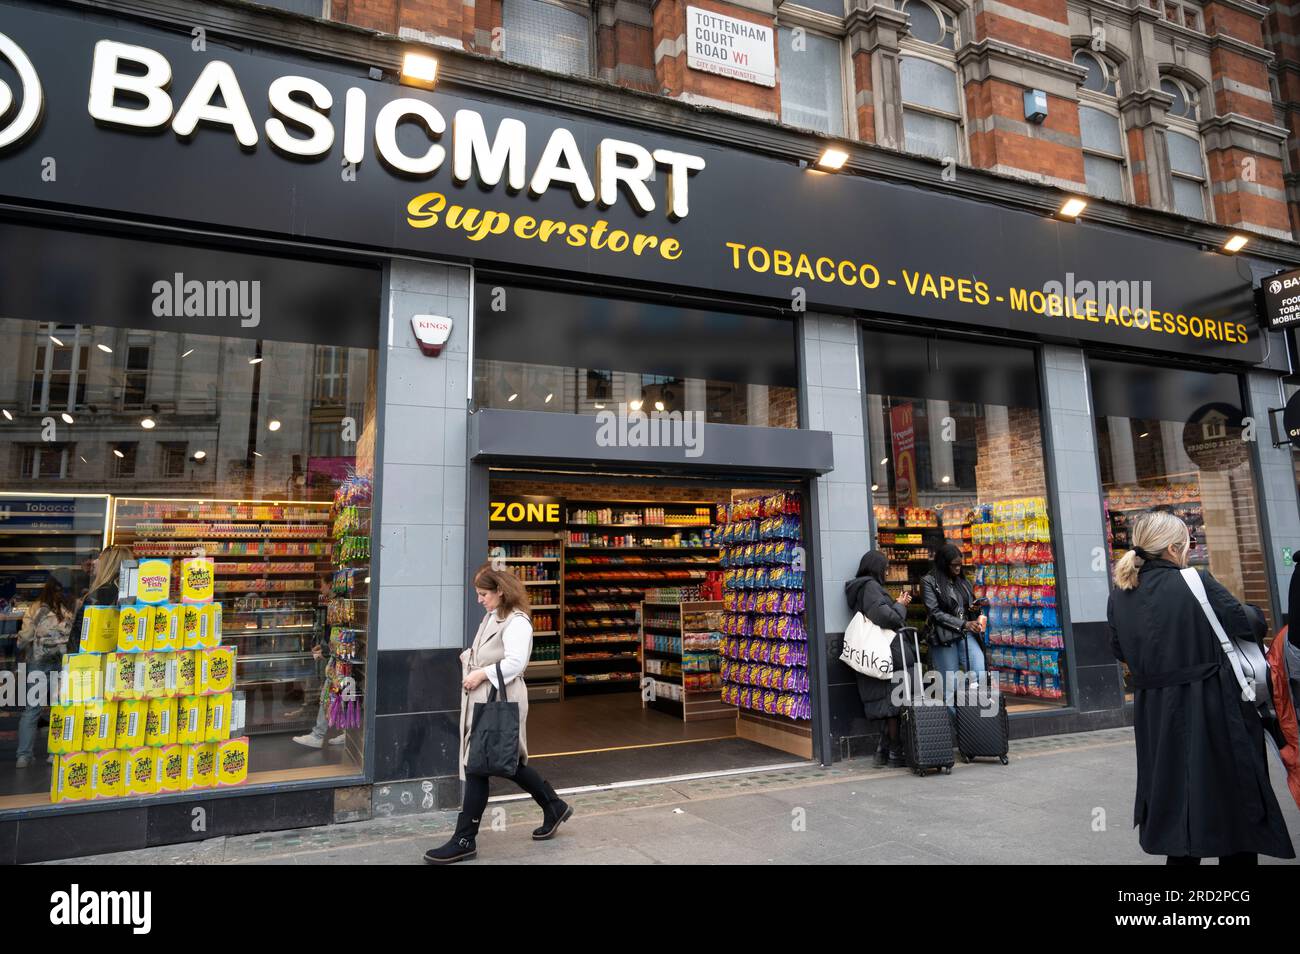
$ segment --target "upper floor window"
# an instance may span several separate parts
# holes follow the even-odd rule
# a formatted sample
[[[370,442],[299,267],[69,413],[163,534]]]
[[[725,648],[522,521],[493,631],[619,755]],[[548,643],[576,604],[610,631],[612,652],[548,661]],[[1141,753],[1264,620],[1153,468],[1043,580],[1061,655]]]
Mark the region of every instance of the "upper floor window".
[[[502,31],[503,55],[506,60],[553,71],[579,75],[589,75],[593,72],[591,24],[588,7],[547,0],[502,0]]]
[[[781,108],[782,122],[831,135],[842,136],[846,130],[844,103],[844,67],[841,40],[812,32],[801,26],[780,26],[778,30]]]
[[[960,87],[954,51],[959,42],[956,18],[949,11],[926,0],[904,0],[899,8],[909,16],[909,33],[900,43],[900,82],[906,150],[944,160],[961,158],[964,145],[963,120]]]
[[[1200,32],[1204,32],[1204,23],[1202,11],[1196,5],[1178,0],[1147,0],[1147,5],[1161,14],[1166,21]]]
[[[75,411],[86,403],[87,374],[90,352],[82,326],[46,324],[40,326],[35,348],[30,410],[39,412],[53,410]]]
[[[1121,120],[1117,105],[1119,90],[1117,71],[1108,60],[1087,50],[1082,49],[1075,52],[1074,62],[1088,71],[1079,91],[1079,120],[1087,187],[1090,194],[1115,201],[1125,201],[1128,197],[1127,159]]]
[[[953,14],[941,7],[926,0],[903,0],[898,9],[909,15],[909,28],[911,37],[922,42],[939,46],[955,51],[958,41],[957,21]]]
[[[258,0],[259,3],[285,11],[321,18],[329,17],[330,7],[330,0]]]
[[[1171,188],[1174,211],[1198,219],[1208,218],[1206,163],[1198,124],[1200,103],[1198,91],[1179,79],[1163,77],[1159,88],[1174,99],[1167,113],[1166,139],[1171,175]]]

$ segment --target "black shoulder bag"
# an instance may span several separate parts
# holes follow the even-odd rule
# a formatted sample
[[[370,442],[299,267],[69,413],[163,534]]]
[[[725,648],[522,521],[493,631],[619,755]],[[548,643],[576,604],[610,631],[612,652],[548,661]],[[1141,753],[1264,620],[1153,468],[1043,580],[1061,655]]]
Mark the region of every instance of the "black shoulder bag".
[[[496,685],[490,688],[488,702],[474,704],[466,765],[466,774],[514,777],[519,767],[520,712],[518,703],[506,701],[505,682],[499,661],[496,666],[497,682],[501,687],[501,697],[498,701]]]

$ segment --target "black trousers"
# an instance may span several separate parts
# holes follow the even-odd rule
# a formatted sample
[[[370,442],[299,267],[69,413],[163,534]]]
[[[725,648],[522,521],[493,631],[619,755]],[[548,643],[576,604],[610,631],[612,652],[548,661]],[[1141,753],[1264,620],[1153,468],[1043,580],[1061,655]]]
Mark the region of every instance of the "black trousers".
[[[459,833],[468,837],[476,835],[489,799],[489,776],[466,773],[463,803],[458,828],[465,826],[468,830]],[[508,777],[523,789],[545,810],[557,796],[554,791],[541,775],[528,764],[520,764],[514,776]]]
[[[1250,866],[1258,864],[1258,855],[1254,853],[1238,853],[1219,857],[1218,861],[1221,866]],[[1201,864],[1202,858],[1189,856],[1168,856],[1166,865],[1175,866],[1196,866]]]

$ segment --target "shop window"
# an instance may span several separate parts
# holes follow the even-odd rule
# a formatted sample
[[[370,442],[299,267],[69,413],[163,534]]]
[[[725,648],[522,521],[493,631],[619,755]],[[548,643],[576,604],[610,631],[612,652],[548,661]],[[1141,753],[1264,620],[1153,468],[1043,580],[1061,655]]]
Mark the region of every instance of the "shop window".
[[[82,326],[42,324],[34,339],[34,357],[30,409],[36,412],[56,410],[75,411],[85,405],[87,389],[87,373],[90,357],[90,347],[86,343]]]
[[[844,64],[841,43],[839,39],[812,32],[801,26],[781,26],[778,30],[782,122],[837,137],[845,134],[844,97]]]
[[[1012,707],[1067,703],[1066,663],[1045,472],[1037,369],[1033,350],[974,342],[869,331],[865,335],[868,443],[871,455],[870,477],[878,546],[890,559],[889,588],[896,596],[909,589],[915,596],[908,613],[913,625],[925,625],[920,579],[931,569],[934,550],[945,541],[961,546],[975,593],[988,599],[989,631],[985,659]]]
[[[131,477],[135,476],[138,442],[122,442],[111,445],[110,464],[113,477],[118,478]]]
[[[929,56],[905,55],[900,57],[900,76],[906,146],[909,151],[944,160],[960,158],[962,152],[962,122],[960,98],[955,62],[941,61]]]
[[[1258,605],[1271,616],[1271,599],[1259,523],[1259,513],[1249,441],[1243,439],[1243,413],[1239,378],[1233,374],[1168,369],[1094,359],[1089,362],[1098,447],[1112,561],[1132,546],[1129,533],[1136,516],[1155,509],[1172,511],[1188,524],[1192,536],[1191,565],[1206,568],[1240,600]]]
[[[1089,70],[1079,93],[1079,114],[1086,180],[1089,192],[1093,195],[1114,201],[1125,201],[1128,196],[1128,180],[1125,143],[1117,101],[1119,90],[1116,70],[1109,61],[1088,51],[1077,50],[1074,57],[1074,63]]]
[[[705,422],[786,427],[798,427],[794,326],[784,319],[680,308],[633,300],[583,296],[538,289],[506,287],[507,309],[498,312],[492,308],[493,295],[485,290],[478,298],[475,327],[474,401],[478,407],[576,414],[594,414],[621,409],[651,413],[662,403],[665,412],[701,413]]]
[[[503,55],[506,60],[543,69],[577,75],[589,75],[593,72],[590,8],[546,0],[502,0],[502,28]]]

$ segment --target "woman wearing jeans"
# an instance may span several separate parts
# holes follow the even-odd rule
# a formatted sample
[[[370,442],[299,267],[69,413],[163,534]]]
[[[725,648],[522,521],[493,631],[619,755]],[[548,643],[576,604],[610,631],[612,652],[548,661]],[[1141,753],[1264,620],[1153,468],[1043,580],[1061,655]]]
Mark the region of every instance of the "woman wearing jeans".
[[[25,653],[28,691],[32,690],[31,673],[40,673],[42,679],[47,679],[45,704],[27,704],[20,718],[17,743],[16,767],[20,769],[30,765],[34,756],[36,732],[42,712],[47,705],[54,704],[53,682],[48,676],[59,671],[63,654],[67,651],[73,612],[66,599],[62,585],[52,577],[46,581],[38,597],[27,609],[17,641],[19,649]]]
[[[487,563],[476,572],[474,582],[479,603],[487,610],[471,647],[461,654],[463,681],[460,728],[460,774],[465,783],[463,803],[454,834],[447,843],[424,854],[426,863],[445,864],[468,860],[476,857],[476,837],[489,794],[489,777],[465,772],[475,703],[487,703],[492,687],[520,709],[520,764],[512,780],[534,798],[544,812],[543,824],[532,832],[533,840],[551,839],[560,824],[572,817],[572,809],[526,761],[527,689],[522,675],[531,656],[532,628],[526,590],[512,572],[495,570]]]
[[[975,603],[973,587],[963,574],[961,549],[947,542],[936,550],[934,567],[922,580],[923,599],[928,613],[927,629],[931,669],[944,674],[944,701],[954,710],[957,670],[964,670],[981,678],[986,669],[984,655],[979,636],[984,630],[983,618],[968,620],[968,612]]]

